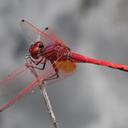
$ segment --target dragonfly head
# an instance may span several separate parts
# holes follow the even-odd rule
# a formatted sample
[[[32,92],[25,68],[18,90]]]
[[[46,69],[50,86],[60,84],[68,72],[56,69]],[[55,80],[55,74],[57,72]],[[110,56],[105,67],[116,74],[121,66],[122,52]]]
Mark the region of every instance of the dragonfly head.
[[[36,42],[30,46],[29,51],[29,52],[32,57],[32,58],[36,59],[40,59],[38,58],[41,57],[41,54],[44,48],[43,42],[42,41],[38,41]]]

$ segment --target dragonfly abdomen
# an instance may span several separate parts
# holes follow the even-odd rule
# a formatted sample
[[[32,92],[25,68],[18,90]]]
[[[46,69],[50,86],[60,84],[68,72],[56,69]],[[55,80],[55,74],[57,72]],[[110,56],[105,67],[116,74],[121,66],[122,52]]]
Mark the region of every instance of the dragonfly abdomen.
[[[84,56],[81,55],[73,52],[71,52],[70,56],[72,60],[76,62],[77,63],[89,63],[98,65],[105,66],[111,68],[118,69],[123,71],[127,71],[128,73],[128,66],[127,65],[117,64],[110,62],[105,61],[103,60],[99,60],[92,58]]]

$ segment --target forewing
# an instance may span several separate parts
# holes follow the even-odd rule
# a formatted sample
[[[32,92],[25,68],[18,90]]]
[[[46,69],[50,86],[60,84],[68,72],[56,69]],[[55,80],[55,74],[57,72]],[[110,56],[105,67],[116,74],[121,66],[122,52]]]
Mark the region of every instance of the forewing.
[[[12,80],[12,81],[18,76],[24,73],[27,69],[27,68],[24,64],[9,74],[4,78],[1,80],[0,81],[0,86],[4,85],[8,83]]]
[[[21,24],[20,22],[21,26],[21,27],[25,36],[29,39],[28,40],[34,43],[36,42],[34,41],[37,41],[42,40],[42,41],[44,45],[45,46],[46,46],[50,43],[51,43],[55,42],[51,39],[53,38],[48,35],[48,34],[41,30],[36,27],[26,20],[21,20]]]
[[[61,45],[63,41],[58,37],[50,27],[47,27],[44,29],[45,33],[47,33],[52,39],[54,44],[55,43],[61,43]]]
[[[35,79],[31,74],[27,67],[25,66],[26,65],[22,66],[11,73],[6,77],[2,80],[0,82],[0,111],[2,111],[7,108],[11,105],[13,104],[25,95],[34,88],[35,84],[37,81],[38,80],[34,81],[33,82],[33,78]],[[15,98],[12,98],[13,97]]]
[[[24,96],[30,92],[37,84],[37,80],[35,80],[31,83],[21,91],[12,98],[6,103],[1,106],[0,108],[0,112],[1,112],[10,107],[10,106],[14,104],[22,98],[24,97],[22,96]]]
[[[45,70],[40,70],[40,71],[34,68],[27,68],[31,70],[27,70],[26,71],[26,67],[19,70],[17,70],[13,73],[10,74],[13,74],[12,77],[8,77],[2,81],[1,80],[1,84],[5,84],[7,86],[0,86],[0,103],[1,107],[0,108],[0,112],[4,111],[6,109],[17,102],[18,101],[24,96],[27,94],[37,86],[41,87],[39,86],[44,82],[46,82],[46,85],[54,84],[59,81],[64,79],[71,75],[75,72],[75,64],[68,60],[63,60],[63,57],[59,57],[55,62],[51,64],[50,60],[47,64]],[[54,76],[56,74],[55,69],[56,68],[52,65],[55,64],[57,69],[58,69],[58,73],[59,77],[58,78],[54,77],[51,76]],[[24,84],[25,86],[25,87],[23,86]],[[18,79],[13,79],[16,78]],[[7,79],[7,83],[6,81]],[[5,88],[2,88],[3,87]],[[11,97],[13,98],[10,98]]]

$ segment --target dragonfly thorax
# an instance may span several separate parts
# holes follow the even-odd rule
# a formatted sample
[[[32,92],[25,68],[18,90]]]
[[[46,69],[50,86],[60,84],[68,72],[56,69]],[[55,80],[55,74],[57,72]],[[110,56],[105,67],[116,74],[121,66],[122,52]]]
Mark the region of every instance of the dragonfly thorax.
[[[36,42],[30,46],[29,51],[29,52],[32,57],[32,58],[36,59],[40,59],[38,58],[41,57],[41,54],[44,48],[43,42],[42,41],[38,41]]]
[[[48,60],[52,61],[52,62],[57,60],[60,59],[58,60],[62,59],[66,59],[68,55],[70,52],[70,48],[69,48],[66,46],[62,45],[58,43],[59,44],[51,44],[45,47],[42,52],[43,56]]]

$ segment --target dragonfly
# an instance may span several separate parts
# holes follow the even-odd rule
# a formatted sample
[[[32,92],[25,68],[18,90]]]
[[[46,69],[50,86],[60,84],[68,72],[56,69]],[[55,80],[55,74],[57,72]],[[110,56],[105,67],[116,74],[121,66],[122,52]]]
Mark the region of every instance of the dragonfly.
[[[18,76],[20,75],[27,70],[31,71],[31,72],[34,76],[36,78],[21,91],[1,107],[0,108],[0,112],[2,112],[18,101],[24,96],[38,86],[42,91],[43,95],[44,93],[47,100],[49,98],[48,97],[44,87],[45,84],[52,84],[57,81],[63,79],[72,74],[76,71],[77,67],[76,63],[88,63],[106,67],[128,72],[128,67],[127,65],[119,64],[93,58],[83,55],[80,54],[71,50],[71,48],[61,39],[49,28],[47,27],[43,30],[42,30],[38,28],[28,21],[24,19],[22,19],[20,24],[25,36],[27,36],[28,40],[32,43],[28,50],[29,55],[26,56],[26,63],[24,64],[2,80],[0,81],[0,85],[7,83],[14,79]],[[54,121],[55,122],[54,112],[50,112]],[[51,109],[51,105],[48,102],[48,107],[49,105]],[[41,89],[44,88],[44,90]]]

